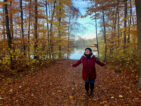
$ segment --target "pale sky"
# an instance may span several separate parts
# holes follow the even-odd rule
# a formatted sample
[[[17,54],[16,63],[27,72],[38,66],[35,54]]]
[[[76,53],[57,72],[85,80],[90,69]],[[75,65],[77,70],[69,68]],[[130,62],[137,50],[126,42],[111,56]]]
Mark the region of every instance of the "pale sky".
[[[75,39],[79,38],[77,37],[79,36],[85,39],[91,39],[96,37],[95,30],[95,25],[94,20],[90,19],[90,17],[83,18],[79,17],[81,18],[78,18],[77,22],[81,24],[80,27],[84,27],[79,29],[81,30],[78,31],[78,33],[75,33]],[[88,6],[89,7],[93,4],[88,0],[85,1],[81,0],[73,0],[73,3],[75,7],[79,9],[80,12],[83,16],[86,12]]]

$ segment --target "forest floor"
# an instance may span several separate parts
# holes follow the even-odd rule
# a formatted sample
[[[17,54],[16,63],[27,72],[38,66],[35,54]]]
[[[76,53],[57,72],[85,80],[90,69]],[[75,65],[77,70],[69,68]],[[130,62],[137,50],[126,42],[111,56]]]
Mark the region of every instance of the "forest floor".
[[[7,84],[4,84],[0,86],[0,104],[4,106],[93,106],[97,105],[106,106],[118,106],[122,105],[135,106],[141,106],[141,90],[136,89],[137,77],[136,73],[132,73],[128,74],[124,72],[119,73],[115,73],[112,69],[107,68],[107,66],[101,67],[97,65],[96,64],[97,74],[97,78],[95,83],[95,87],[94,96],[89,98],[87,98],[83,95],[85,94],[84,83],[81,76],[82,65],[79,65],[79,66],[75,68],[71,67],[71,63],[75,63],[77,61],[75,60],[60,60],[62,61],[58,61],[54,64],[47,68],[44,68],[33,75],[27,75],[23,77],[21,77],[11,83]]]

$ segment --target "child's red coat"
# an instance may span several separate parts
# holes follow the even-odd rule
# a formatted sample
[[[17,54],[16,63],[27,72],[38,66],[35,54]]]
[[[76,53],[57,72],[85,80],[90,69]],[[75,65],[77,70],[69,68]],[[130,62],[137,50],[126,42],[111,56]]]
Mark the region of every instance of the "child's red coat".
[[[105,64],[104,63],[99,61],[93,54],[90,59],[87,59],[85,55],[84,55],[79,59],[81,60],[79,60],[74,64],[71,66],[75,67],[82,63],[83,63],[82,76],[83,80],[87,80],[85,81],[91,80],[95,80],[96,78],[96,72],[95,63],[100,64],[98,65],[104,66]]]

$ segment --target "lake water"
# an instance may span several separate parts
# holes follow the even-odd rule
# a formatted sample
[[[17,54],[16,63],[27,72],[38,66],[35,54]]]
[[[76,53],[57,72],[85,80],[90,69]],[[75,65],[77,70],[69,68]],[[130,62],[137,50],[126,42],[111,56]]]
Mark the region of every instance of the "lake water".
[[[70,59],[75,60],[79,60],[84,53],[85,49],[86,48],[82,49],[74,48],[73,50],[68,57]],[[34,59],[34,55],[30,55],[30,58],[33,59]],[[67,54],[64,54],[64,58],[68,59],[67,58]],[[98,54],[96,53],[98,52],[93,52],[94,55]],[[48,58],[47,55],[46,58]]]
[[[85,49],[80,49],[74,48],[73,52],[70,54],[69,59],[77,60],[81,58],[81,57],[84,53]],[[98,53],[94,52],[92,53],[95,55]]]

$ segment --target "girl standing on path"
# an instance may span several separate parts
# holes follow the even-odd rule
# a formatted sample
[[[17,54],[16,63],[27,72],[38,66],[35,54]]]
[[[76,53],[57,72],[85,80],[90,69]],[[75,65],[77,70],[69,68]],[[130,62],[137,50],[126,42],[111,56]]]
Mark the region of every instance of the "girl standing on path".
[[[94,85],[96,77],[96,72],[95,63],[99,64],[101,66],[107,65],[105,63],[101,62],[93,55],[92,50],[91,48],[86,48],[83,56],[74,64],[72,64],[72,67],[75,67],[82,63],[83,63],[82,76],[83,80],[85,81],[85,85],[86,95],[88,96],[92,95],[90,96],[93,96]],[[91,91],[89,93],[89,87]]]

